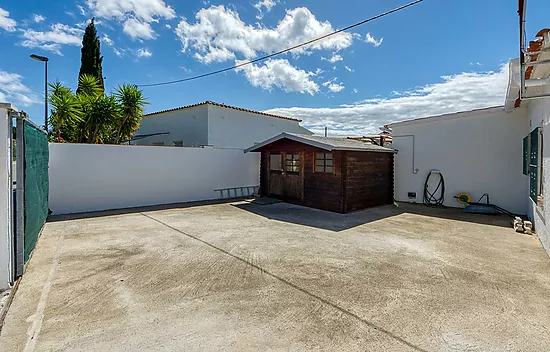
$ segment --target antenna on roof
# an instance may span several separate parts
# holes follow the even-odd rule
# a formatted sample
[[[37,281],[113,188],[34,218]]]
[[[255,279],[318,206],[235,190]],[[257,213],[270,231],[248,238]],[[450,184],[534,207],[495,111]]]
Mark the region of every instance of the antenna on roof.
[[[327,137],[328,133],[328,128],[329,127],[325,126],[325,131],[324,136]]]

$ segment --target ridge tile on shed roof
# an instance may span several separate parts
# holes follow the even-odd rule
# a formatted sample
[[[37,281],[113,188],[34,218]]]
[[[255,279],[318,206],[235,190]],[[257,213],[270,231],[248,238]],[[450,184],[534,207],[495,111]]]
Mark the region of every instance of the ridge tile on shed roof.
[[[151,113],[145,114],[144,117],[180,110],[191,108],[204,105],[210,105],[225,108],[246,112],[251,113],[258,114],[270,117],[278,118],[288,120],[302,122],[302,120],[297,119],[268,113],[232,106],[211,101],[204,101],[204,102],[188,105],[170,109],[163,110]]]
[[[320,136],[299,134],[284,132],[263,142],[246,149],[245,152],[251,152],[282,139],[288,139],[305,144],[331,151],[341,150],[342,151],[361,151],[380,152],[395,153],[395,150],[388,148],[352,139],[339,137],[326,137]]]

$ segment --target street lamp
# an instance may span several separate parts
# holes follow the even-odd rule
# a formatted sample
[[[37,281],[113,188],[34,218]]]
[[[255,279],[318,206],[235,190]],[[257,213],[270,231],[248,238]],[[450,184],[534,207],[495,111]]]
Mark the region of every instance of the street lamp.
[[[45,94],[44,98],[45,102],[44,128],[47,133],[48,129],[48,63],[49,59],[46,57],[33,54],[29,56],[35,60],[40,61],[45,63],[45,90],[44,94]]]

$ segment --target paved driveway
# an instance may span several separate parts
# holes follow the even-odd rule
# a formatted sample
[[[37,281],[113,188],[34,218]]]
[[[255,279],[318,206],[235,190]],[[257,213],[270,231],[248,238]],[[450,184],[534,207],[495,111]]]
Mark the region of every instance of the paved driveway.
[[[286,204],[258,205],[243,202],[131,213],[52,222],[47,224],[11,307],[0,340],[0,349],[7,351],[225,351],[291,350],[378,351],[550,351],[550,260],[535,237],[515,233],[505,218],[466,215],[453,210],[434,210],[419,206],[384,207],[345,215],[340,215]]]

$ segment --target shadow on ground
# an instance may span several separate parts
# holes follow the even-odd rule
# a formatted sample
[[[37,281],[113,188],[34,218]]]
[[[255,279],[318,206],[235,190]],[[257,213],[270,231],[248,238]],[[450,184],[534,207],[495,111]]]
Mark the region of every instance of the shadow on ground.
[[[176,209],[183,209],[187,208],[207,205],[224,204],[245,200],[247,198],[232,198],[230,199],[226,199],[203,201],[190,202],[145,206],[118,209],[95,211],[80,213],[54,215],[50,215],[47,220],[49,222],[56,222],[60,221],[84,219],[97,218],[109,216],[116,216],[128,214],[157,211]]]
[[[410,213],[414,214],[453,220],[477,223],[495,226],[510,227],[510,217],[503,215],[492,215],[472,214],[464,213],[461,209],[453,208],[433,208],[422,205],[416,204],[401,203],[397,205],[390,205],[375,207],[347,214],[343,214],[332,212],[286,203],[276,203],[268,202],[266,205],[254,202],[232,204],[233,206],[241,209],[269,219],[317,228],[336,232],[349,229],[372,222],[406,213]]]

